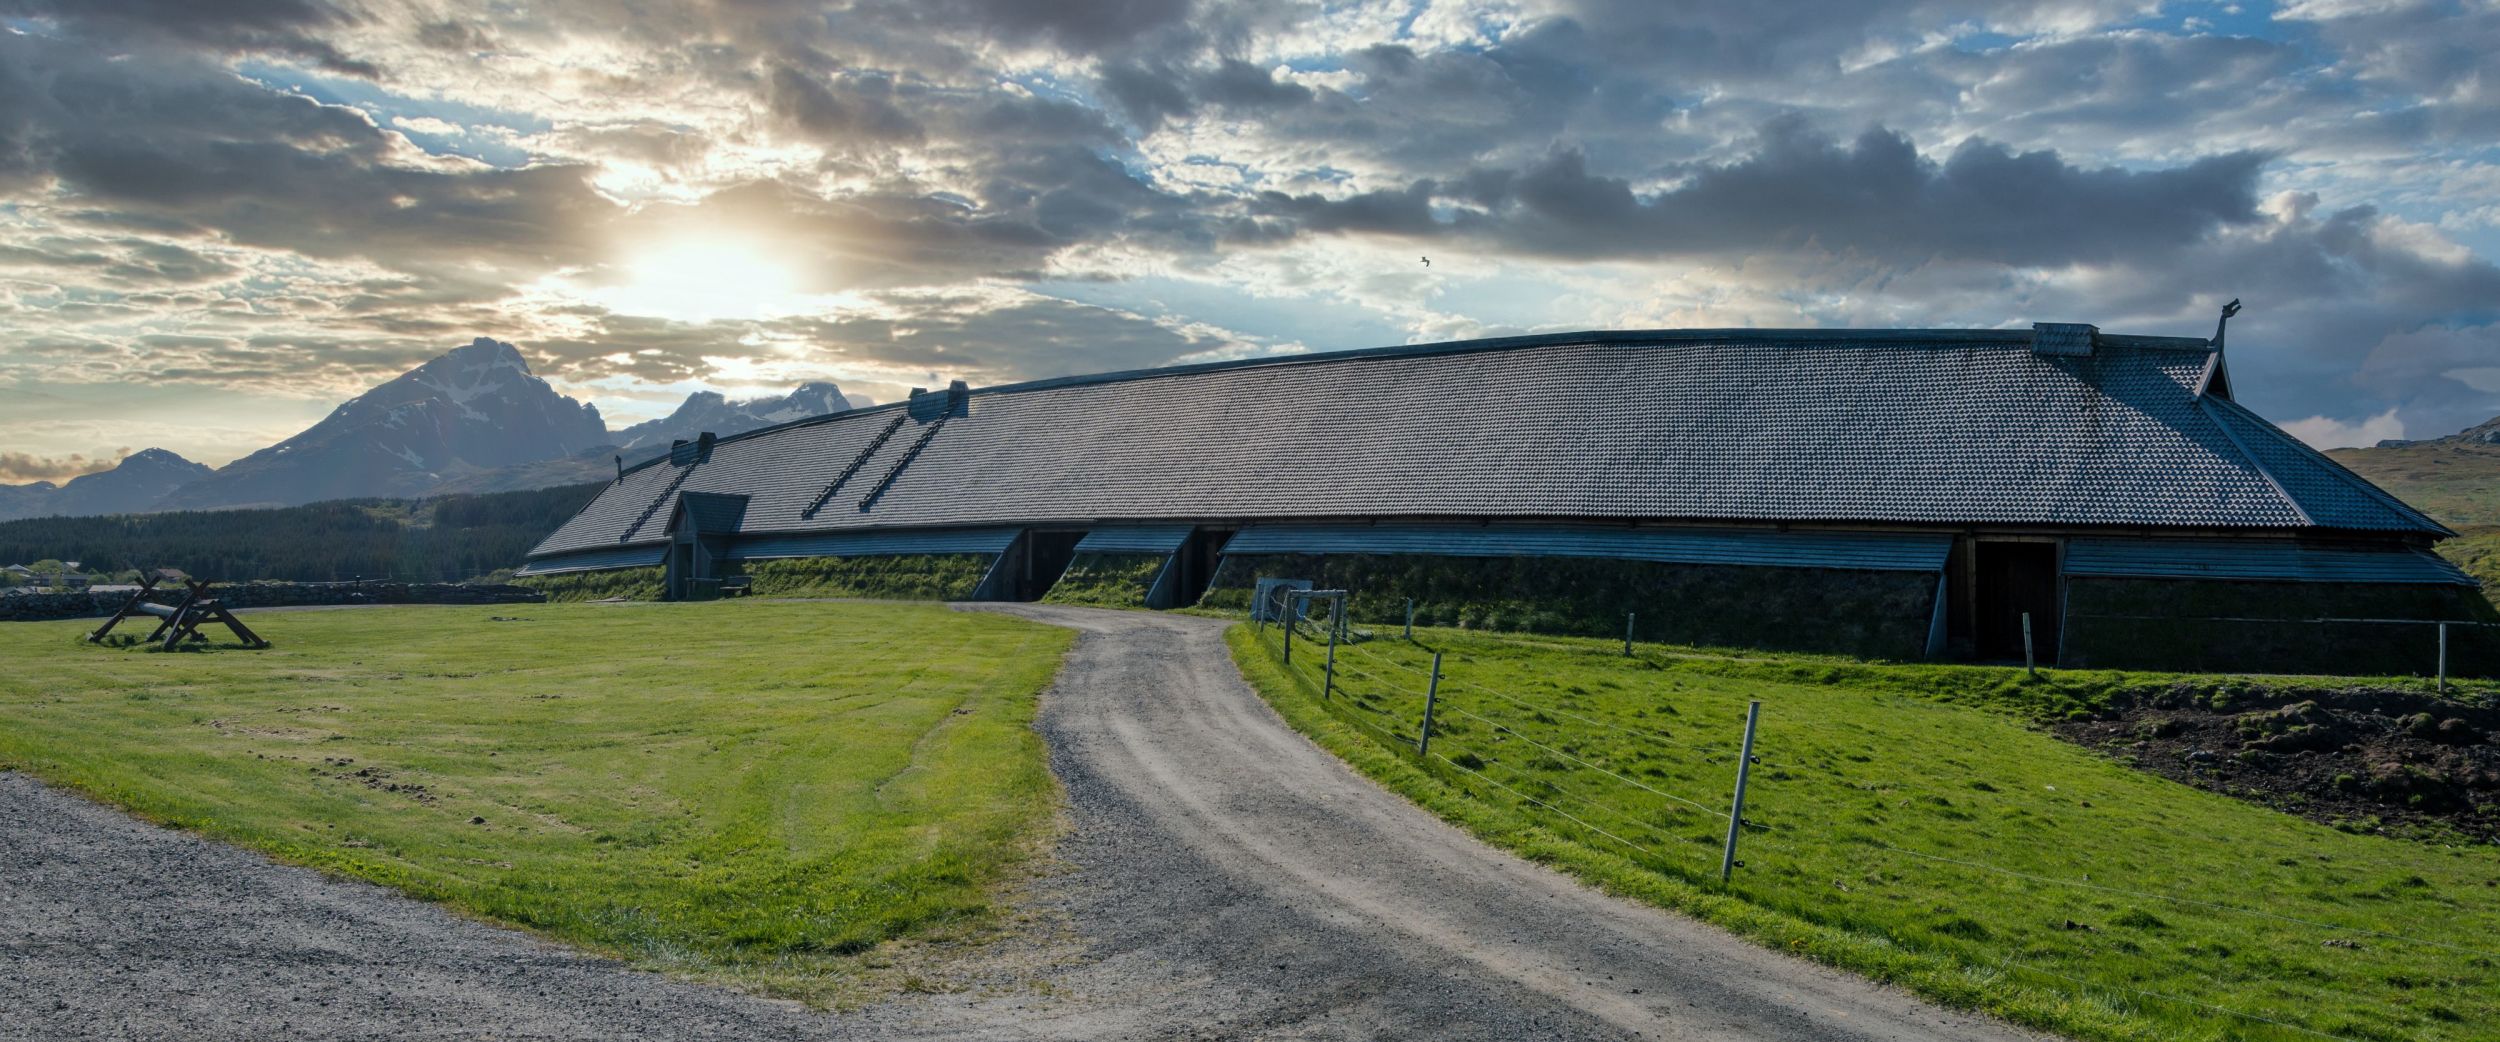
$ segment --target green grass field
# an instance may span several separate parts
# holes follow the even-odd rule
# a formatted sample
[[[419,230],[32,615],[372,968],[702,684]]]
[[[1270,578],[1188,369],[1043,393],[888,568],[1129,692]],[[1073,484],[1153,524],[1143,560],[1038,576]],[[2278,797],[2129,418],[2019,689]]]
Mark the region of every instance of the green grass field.
[[[816,1001],[839,1001],[854,988],[866,951],[892,938],[970,931],[987,921],[992,895],[1045,832],[1057,796],[1031,716],[1073,635],[1001,616],[910,605],[744,602],[691,605],[562,605],[382,608],[256,615],[251,624],[277,647],[172,654],[88,645],[77,639],[95,620],[13,626],[0,661],[0,763],[169,823],[302,864],[372,881],[653,967]]]
[[[1277,662],[1277,629],[1233,631],[1234,656],[1257,688],[1287,719],[1376,779],[1491,841],[1625,895],[1689,912],[1776,947],[1902,985],[1938,1000],[2087,1039],[2163,1040],[2242,1039],[2492,1040],[2500,1026],[2500,851],[2352,834],[2164,780],[2054,739],[2032,721],[2087,710],[2114,684],[2162,678],[2070,673],[2027,684],[2020,669],[1879,665],[1803,657],[1703,655],[1558,638],[1522,640],[1418,629],[1417,642],[1446,654],[1430,759],[1413,750],[1430,658],[1425,647],[1382,638],[1341,649],[1341,692],[1320,699],[1321,647],[1304,642],[1289,673]],[[1716,881],[1747,701],[1764,702],[1739,869],[1731,886]]]

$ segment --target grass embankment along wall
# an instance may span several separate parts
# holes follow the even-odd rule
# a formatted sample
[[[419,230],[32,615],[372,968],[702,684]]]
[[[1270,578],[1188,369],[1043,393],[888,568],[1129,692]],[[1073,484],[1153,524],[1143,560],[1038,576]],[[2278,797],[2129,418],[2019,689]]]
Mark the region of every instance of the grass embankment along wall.
[[[1936,590],[1934,573],[1713,566],[1573,557],[1488,558],[1349,554],[1227,556],[1201,605],[1212,608],[1247,609],[1257,577],[1308,578],[1320,587],[1350,590],[1352,618],[1377,622],[1403,622],[1407,598],[1415,600],[1417,624],[1530,633],[1621,637],[1628,613],[1636,613],[1637,638],[1678,644],[1778,648],[1915,660],[1924,655]]]
[[[2500,526],[2461,529],[2458,537],[2439,543],[2437,549],[2439,553],[2490,589],[2500,589]]]
[[[1342,691],[1321,700],[1318,654],[1297,653],[1290,675],[1277,662],[1277,628],[1234,630],[1234,655],[1256,687],[1288,720],[1374,778],[1490,841],[1634,898],[1686,911],[1783,950],[1902,985],[1930,998],[2081,1038],[2172,1041],[2233,1039],[2489,1040],[2500,1015],[2500,850],[2352,834],[2162,779],[2050,737],[2034,721],[2093,711],[2130,686],[2162,687],[2179,677],[2061,672],[2027,683],[2022,670],[1717,655],[1565,639],[1511,640],[1447,630],[1419,630],[1414,646],[1389,637],[1339,647]],[[1765,702],[1738,870],[1730,886],[1716,880],[1747,701]],[[1429,647],[1446,653],[1430,759],[1415,753]]]
[[[1153,586],[1169,559],[1169,554],[1085,554],[1077,556],[1042,600],[1051,603],[1120,608],[1145,607]]]
[[[2076,578],[2068,581],[2065,665],[2081,668],[2157,668],[2177,670],[2246,670],[2288,674],[2429,675],[2437,671],[2439,645],[2438,620],[2500,623],[2500,615],[2480,593],[2467,587],[2418,584],[2277,583]],[[2451,675],[2500,676],[2500,626],[2450,626],[2447,659]],[[2433,620],[2422,622],[2317,620]]]
[[[665,591],[665,570],[658,566],[575,572],[513,578],[513,583],[542,591],[550,602],[558,603],[616,599],[649,601],[660,599]]]
[[[1045,832],[1056,794],[1031,719],[1072,635],[997,615],[915,606],[729,602],[685,605],[370,608],[254,618],[275,649],[166,654],[88,646],[77,639],[88,622],[20,624],[0,657],[0,769],[22,770],[156,819],[328,871],[365,879],[651,966],[808,999],[839,1000],[862,960],[849,957],[893,938],[983,924],[994,889]]]
[[[896,599],[901,600],[962,600],[970,598],[994,563],[994,554],[948,554],[805,558],[745,561],[732,565],[732,573],[749,575],[756,596]]]

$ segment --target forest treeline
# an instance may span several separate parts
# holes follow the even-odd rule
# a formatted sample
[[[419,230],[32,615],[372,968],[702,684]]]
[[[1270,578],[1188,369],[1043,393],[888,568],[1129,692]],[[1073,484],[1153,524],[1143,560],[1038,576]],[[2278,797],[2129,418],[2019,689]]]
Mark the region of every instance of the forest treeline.
[[[589,502],[604,485],[595,483],[527,491],[452,495],[416,500],[383,499],[337,500],[284,508],[176,512],[96,517],[53,517],[0,522],[0,564],[54,560],[79,562],[80,571],[91,574],[173,567],[213,581],[391,579],[405,581],[463,581],[517,566],[528,550]]]

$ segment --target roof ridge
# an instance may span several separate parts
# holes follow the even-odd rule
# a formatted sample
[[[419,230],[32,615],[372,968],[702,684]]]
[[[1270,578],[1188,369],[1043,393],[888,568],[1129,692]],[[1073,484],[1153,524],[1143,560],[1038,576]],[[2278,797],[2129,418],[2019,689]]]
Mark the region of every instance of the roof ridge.
[[[2241,456],[2287,506],[2298,516],[2304,525],[2316,526],[2316,520],[2296,497],[2292,496],[2272,471],[2245,443],[2229,421],[2213,415],[2212,402],[2216,400],[2201,395],[2196,398],[2199,409],[2205,412]]]
[[[2035,332],[2028,328],[1717,327],[1713,328],[1588,330],[1309,352],[1048,377],[969,389],[970,396],[1017,393],[1236,370],[1364,360],[1440,356],[1555,347],[1681,342],[1741,341],[1759,344],[1857,342],[1889,342],[2030,345]],[[798,419],[723,436],[720,444],[797,428],[908,407],[909,401],[903,400]],[[2209,341],[2197,338],[2100,333],[2097,340],[2102,347],[2191,351],[2212,349]],[[663,454],[625,467],[628,475],[667,457]]]
[[[2208,396],[2199,401],[2218,402],[2239,416],[2257,423],[2261,431],[2272,436],[2312,463],[2322,466],[2326,473],[2401,517],[2417,522],[2448,537],[2454,537],[2457,533],[2444,524],[2375,485],[2296,437],[2275,426],[2252,410],[2230,398],[2215,398]]]

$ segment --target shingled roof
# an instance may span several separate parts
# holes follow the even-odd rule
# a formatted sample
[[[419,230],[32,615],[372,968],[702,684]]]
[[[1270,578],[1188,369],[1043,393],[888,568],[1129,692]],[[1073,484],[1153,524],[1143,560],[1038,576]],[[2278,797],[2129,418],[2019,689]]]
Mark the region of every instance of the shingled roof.
[[[655,460],[625,474],[532,553],[537,557],[661,541],[679,493],[747,495],[742,534],[1104,521],[1330,518],[1529,518],[2305,530],[2446,535],[2445,529],[2218,393],[2197,393],[2214,351],[2205,340],[2100,335],[2087,326],[2044,326],[2038,351],[2031,330],[1774,331],[1726,330],[1582,333],[1289,357],[1054,380],[975,390],[941,408],[911,409],[903,402],[724,437],[702,461]]]

